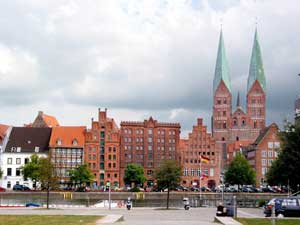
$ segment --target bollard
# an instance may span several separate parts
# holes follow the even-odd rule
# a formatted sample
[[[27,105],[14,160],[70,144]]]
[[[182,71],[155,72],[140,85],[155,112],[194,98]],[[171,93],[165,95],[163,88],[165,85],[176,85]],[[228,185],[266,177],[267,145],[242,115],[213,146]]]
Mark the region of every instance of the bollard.
[[[237,205],[236,196],[233,196],[233,216],[236,220],[237,216]]]

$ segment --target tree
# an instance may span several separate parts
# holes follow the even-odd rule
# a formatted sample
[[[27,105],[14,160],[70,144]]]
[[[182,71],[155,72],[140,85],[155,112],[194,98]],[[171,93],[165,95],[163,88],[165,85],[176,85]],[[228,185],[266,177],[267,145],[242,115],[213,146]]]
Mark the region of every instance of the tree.
[[[173,160],[166,160],[162,161],[161,165],[155,172],[155,177],[158,187],[165,188],[167,188],[167,209],[169,209],[169,194],[170,190],[176,188],[180,183],[181,178],[182,174],[182,169],[180,165],[177,161]]]
[[[297,190],[297,186],[300,182],[300,172],[299,174],[300,168],[300,152],[299,148],[300,144],[300,124],[294,125],[288,122],[285,126],[285,132],[280,132],[279,137],[281,140],[281,148],[279,152],[278,158],[273,162],[269,170],[266,175],[267,180],[268,184],[273,185],[289,185],[293,190]]]
[[[0,179],[2,179],[3,173],[2,169],[0,167]]]
[[[57,188],[58,184],[58,178],[56,175],[55,170],[49,158],[40,158],[39,161],[40,161],[39,166],[39,175],[41,183],[42,188],[45,188],[47,192],[47,209],[49,209],[49,202],[50,190],[53,189]]]
[[[238,153],[235,157],[233,161],[229,164],[227,171],[225,173],[225,182],[230,184],[232,185],[237,184],[238,186],[243,185],[251,185],[255,184],[255,172],[251,167],[245,157],[240,153]]]
[[[144,171],[143,167],[137,164],[128,164],[125,170],[125,174],[124,179],[125,184],[130,184],[128,185],[134,184],[134,188],[135,187],[138,185],[139,185],[143,184],[146,180],[144,173]]]
[[[83,183],[84,184],[90,183],[93,179],[94,177],[90,169],[87,164],[83,164],[85,165],[81,165],[74,169],[69,171],[70,178],[70,182],[81,185],[79,186],[81,187]]]
[[[40,171],[39,173],[40,165],[40,159],[38,155],[37,154],[33,154],[30,158],[30,162],[24,165],[21,170],[25,181],[28,177],[29,178],[33,181],[35,189],[37,188],[37,183],[40,179]]]

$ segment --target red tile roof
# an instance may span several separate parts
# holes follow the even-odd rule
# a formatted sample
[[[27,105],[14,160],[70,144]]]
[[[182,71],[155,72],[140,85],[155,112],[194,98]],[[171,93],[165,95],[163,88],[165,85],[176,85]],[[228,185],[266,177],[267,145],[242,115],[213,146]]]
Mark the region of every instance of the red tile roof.
[[[49,145],[51,147],[60,147],[58,146],[65,147],[84,147],[85,140],[84,137],[84,133],[87,127],[83,126],[61,126],[59,127],[53,127]],[[78,145],[74,145],[73,141],[76,140]],[[58,140],[60,139],[61,143],[59,146]]]
[[[44,116],[42,116],[44,120],[44,121],[47,125],[49,127],[58,127],[59,125],[59,124],[56,118],[53,116],[45,114],[42,115]]]
[[[0,137],[4,138],[3,137],[5,136],[6,132],[9,127],[8,125],[0,124]]]

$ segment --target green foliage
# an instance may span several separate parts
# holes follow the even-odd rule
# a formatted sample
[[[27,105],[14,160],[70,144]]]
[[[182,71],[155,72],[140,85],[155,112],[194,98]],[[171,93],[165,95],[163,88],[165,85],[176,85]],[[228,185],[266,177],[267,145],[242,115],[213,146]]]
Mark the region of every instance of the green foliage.
[[[125,170],[125,174],[124,179],[125,184],[129,184],[130,186],[133,182],[134,183],[136,187],[136,185],[142,185],[146,180],[144,173],[144,171],[143,167],[137,164],[128,164]]]
[[[39,161],[40,161],[39,166],[40,164],[39,170],[39,174],[40,178],[41,186],[47,190],[50,189],[48,190],[52,189],[52,190],[57,188],[58,184],[58,178],[56,175],[55,170],[49,158],[40,158]]]
[[[238,153],[232,162],[230,163],[228,168],[225,174],[225,182],[234,185],[234,184],[241,185],[246,185],[255,184],[255,172],[251,167],[248,162],[242,154]]]
[[[177,161],[173,160],[163,160],[160,167],[155,172],[155,177],[158,187],[165,188],[169,189],[168,190],[167,197],[167,210],[169,207],[169,194],[170,190],[176,188],[180,183],[181,176],[182,174],[182,170],[181,166]]]
[[[275,160],[266,175],[267,181],[270,185],[289,185],[293,190],[297,190],[297,184],[299,184],[300,176],[300,153],[299,149],[300,143],[300,124],[293,125],[289,123],[285,126],[285,132],[281,132],[279,136],[281,140],[281,148],[277,160]]]
[[[25,164],[22,168],[21,170],[25,181],[28,177],[29,178],[34,182],[36,188],[36,183],[40,181],[40,170],[39,172],[40,166],[40,159],[37,154],[33,154],[30,158],[30,159],[29,163]]]
[[[49,200],[50,196],[49,194],[50,190],[56,189],[58,185],[58,178],[56,175],[55,170],[49,158],[40,158],[39,161],[39,172],[40,180],[42,188],[45,188],[47,191],[47,209],[49,209]]]
[[[139,187],[136,186],[132,188],[131,187],[130,192],[140,192],[140,191]]]
[[[84,184],[90,183],[93,179],[94,177],[90,169],[87,164],[86,164],[78,166],[76,169],[74,169],[69,171],[70,179],[71,182],[77,184],[81,185]]]

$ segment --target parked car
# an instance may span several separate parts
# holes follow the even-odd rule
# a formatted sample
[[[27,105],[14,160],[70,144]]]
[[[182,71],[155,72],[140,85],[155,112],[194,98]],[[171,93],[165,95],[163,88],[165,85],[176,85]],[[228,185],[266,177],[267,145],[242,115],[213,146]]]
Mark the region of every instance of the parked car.
[[[174,189],[177,191],[188,191],[188,188],[184,186],[179,186]]]
[[[17,190],[21,191],[25,191],[32,190],[30,188],[24,185],[16,184],[13,186],[13,190],[17,191]]]
[[[25,206],[28,207],[41,207],[41,204],[32,202],[28,203],[27,202]]]
[[[0,192],[5,192],[7,190],[5,188],[1,187],[0,188]]]
[[[279,217],[300,217],[300,197],[287,197],[289,198],[277,199],[275,201],[275,215]]]

